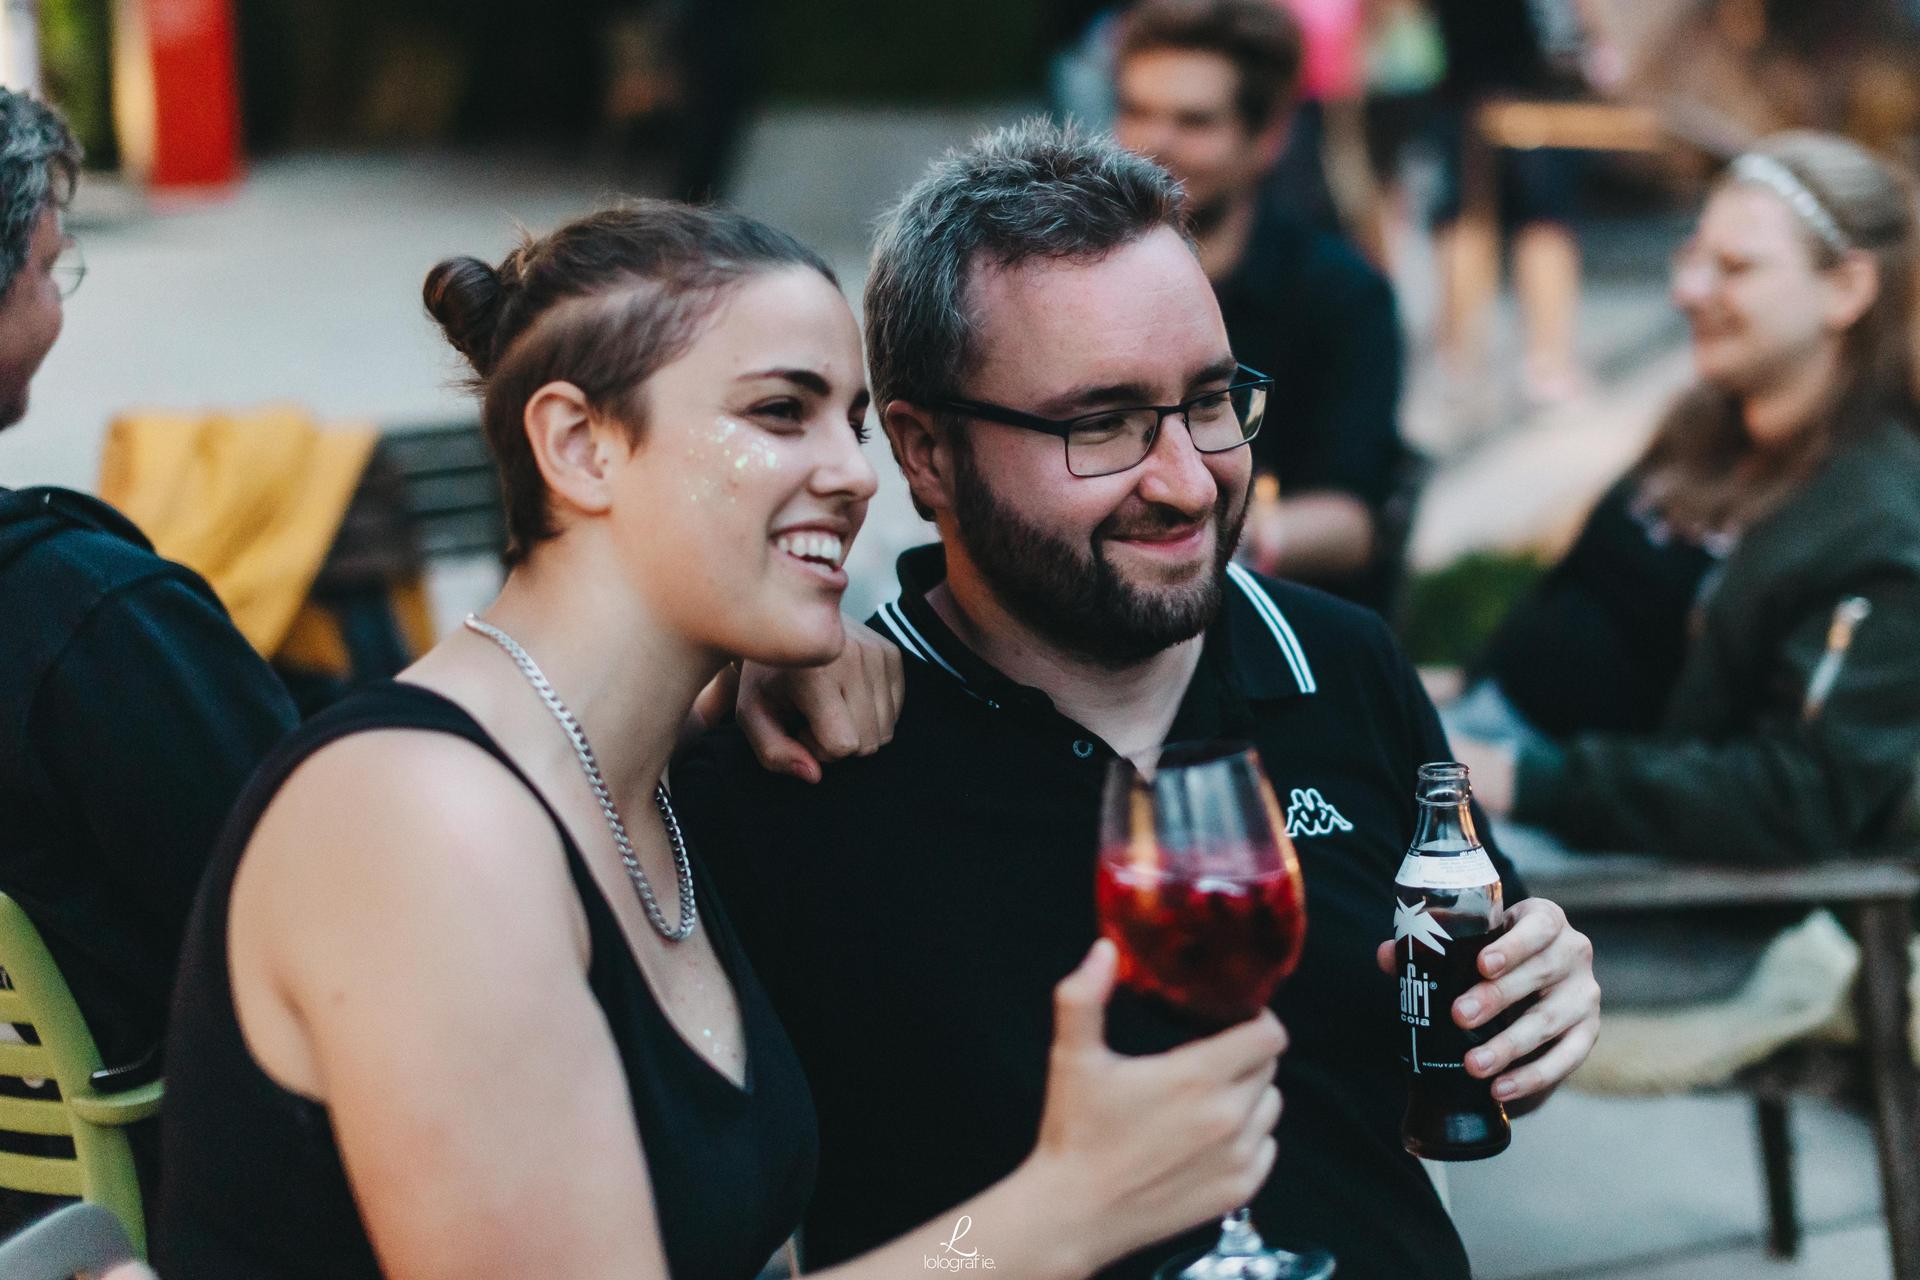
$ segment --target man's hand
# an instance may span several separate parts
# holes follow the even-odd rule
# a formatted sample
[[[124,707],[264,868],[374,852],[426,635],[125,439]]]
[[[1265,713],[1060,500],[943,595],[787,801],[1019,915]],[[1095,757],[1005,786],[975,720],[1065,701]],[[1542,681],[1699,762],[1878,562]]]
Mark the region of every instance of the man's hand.
[[[1570,926],[1561,908],[1548,900],[1532,897],[1508,909],[1508,931],[1481,953],[1477,965],[1485,978],[1453,1002],[1455,1023],[1466,1029],[1482,1027],[1528,999],[1538,997],[1507,1029],[1467,1055],[1467,1073],[1478,1078],[1494,1077],[1493,1096],[1508,1104],[1526,1101],[1530,1110],[1584,1062],[1597,1038],[1600,1015],[1600,989],[1592,970],[1592,945],[1586,936]],[[1381,943],[1376,956],[1383,972],[1394,973],[1394,942]]]
[[[838,659],[816,668],[783,668],[745,662],[736,678],[729,668],[703,692],[695,716],[709,727],[733,709],[758,760],[769,771],[789,774],[811,784],[820,781],[824,764],[848,757],[870,755],[891,740],[905,694],[901,650],[861,624],[845,620],[846,644]]]

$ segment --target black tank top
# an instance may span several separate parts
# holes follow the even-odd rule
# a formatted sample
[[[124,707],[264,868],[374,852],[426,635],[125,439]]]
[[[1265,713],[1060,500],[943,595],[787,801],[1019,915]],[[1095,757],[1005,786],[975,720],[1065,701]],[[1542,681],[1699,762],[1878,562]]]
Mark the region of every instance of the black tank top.
[[[797,1226],[811,1192],[817,1155],[816,1116],[799,1063],[696,858],[694,868],[700,918],[732,983],[745,1029],[747,1086],[739,1088],[686,1042],[662,1010],[576,846],[551,806],[477,722],[453,702],[416,684],[383,683],[354,694],[289,736],[250,781],[216,851],[187,933],[168,1040],[162,1203],[154,1235],[158,1265],[169,1280],[281,1277],[374,1278],[381,1274],[353,1199],[324,1107],[279,1087],[258,1066],[241,1038],[229,983],[226,941],[231,886],[243,851],[273,796],[301,761],[345,735],[390,727],[448,732],[482,747],[521,779],[553,820],[588,923],[591,951],[587,980],[618,1046],[645,1154],[668,1266],[672,1280],[750,1280]],[[551,1057],[554,1088],[568,1087],[572,1046],[520,1046]]]

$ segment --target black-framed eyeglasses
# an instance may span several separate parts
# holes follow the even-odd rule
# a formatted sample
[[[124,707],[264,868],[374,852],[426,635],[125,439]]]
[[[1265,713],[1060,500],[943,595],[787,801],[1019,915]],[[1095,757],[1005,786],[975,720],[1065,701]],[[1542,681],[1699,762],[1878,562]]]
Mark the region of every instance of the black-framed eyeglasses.
[[[50,270],[59,295],[64,300],[71,297],[77,290],[85,277],[87,269],[79,242],[70,235],[64,238],[60,254]]]
[[[1235,380],[1227,387],[1203,393],[1175,405],[1119,407],[1064,419],[1047,418],[989,402],[958,398],[940,399],[931,406],[983,420],[1054,435],[1063,440],[1069,474],[1085,479],[1120,473],[1140,464],[1149,455],[1167,418],[1178,414],[1185,422],[1196,451],[1219,454],[1247,444],[1258,434],[1273,379],[1247,366],[1236,365]]]

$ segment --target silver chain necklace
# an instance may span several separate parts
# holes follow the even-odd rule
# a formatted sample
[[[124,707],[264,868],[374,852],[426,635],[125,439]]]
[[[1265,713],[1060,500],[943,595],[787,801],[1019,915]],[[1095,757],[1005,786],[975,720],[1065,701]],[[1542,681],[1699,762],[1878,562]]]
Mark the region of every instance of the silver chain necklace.
[[[470,614],[464,620],[465,627],[490,639],[512,659],[568,735],[579,762],[604,815],[623,862],[641,900],[652,927],[665,939],[678,943],[692,935],[697,923],[697,911],[690,863],[684,839],[664,783],[656,787],[655,798],[669,837],[678,881],[681,917],[677,928],[669,927],[607,786],[590,745],[575,715],[569,710],[530,655],[510,635]]]

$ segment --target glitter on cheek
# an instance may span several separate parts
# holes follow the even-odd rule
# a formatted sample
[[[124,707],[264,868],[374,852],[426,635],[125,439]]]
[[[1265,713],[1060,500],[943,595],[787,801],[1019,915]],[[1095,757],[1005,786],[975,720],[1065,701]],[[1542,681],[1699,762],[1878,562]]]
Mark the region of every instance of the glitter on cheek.
[[[735,497],[729,477],[749,466],[750,450],[755,443],[744,425],[731,417],[723,416],[716,420],[710,430],[690,440],[685,450],[687,499],[696,506],[722,498],[732,501]]]

